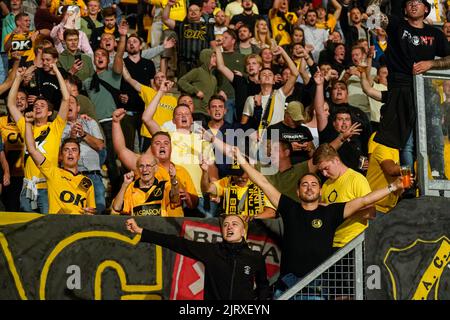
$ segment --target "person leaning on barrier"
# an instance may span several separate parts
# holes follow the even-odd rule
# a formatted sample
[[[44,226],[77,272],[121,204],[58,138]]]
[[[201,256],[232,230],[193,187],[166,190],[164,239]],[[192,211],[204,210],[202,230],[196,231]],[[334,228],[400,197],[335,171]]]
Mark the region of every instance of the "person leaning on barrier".
[[[237,148],[231,148],[234,156],[242,169],[248,173],[254,183],[260,187],[272,203],[283,220],[284,229],[283,240],[283,253],[280,266],[280,276],[275,287],[281,289],[275,293],[275,297],[279,296],[281,292],[293,285],[333,254],[333,237],[338,226],[346,219],[350,217],[361,209],[378,201],[393,192],[403,189],[402,179],[399,178],[384,188],[372,192],[364,196],[345,203],[337,203],[326,206],[319,204],[321,193],[320,179],[314,174],[310,173],[305,174],[298,182],[297,194],[300,199],[300,204],[282,194],[260,173],[249,164]]]
[[[239,215],[226,215],[221,224],[221,233],[224,241],[214,243],[196,242],[172,235],[155,232],[139,227],[134,219],[127,219],[126,224],[127,229],[133,233],[142,234],[140,242],[147,242],[162,246],[188,257],[201,261],[205,267],[204,300],[265,300],[270,298],[269,284],[267,278],[265,262],[261,253],[253,251],[249,248],[245,239],[246,235],[246,223]]]

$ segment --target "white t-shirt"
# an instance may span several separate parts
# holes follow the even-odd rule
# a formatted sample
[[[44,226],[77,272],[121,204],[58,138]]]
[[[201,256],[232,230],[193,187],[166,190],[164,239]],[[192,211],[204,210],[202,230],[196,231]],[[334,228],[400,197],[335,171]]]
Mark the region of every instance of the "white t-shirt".
[[[274,98],[275,100],[274,105],[274,109],[271,121],[270,120],[269,126],[277,123],[284,120],[285,103],[286,97],[281,89],[273,91]],[[243,110],[243,114],[249,117],[253,116],[254,106],[254,96],[249,96],[246,101]],[[262,117],[264,114],[265,110],[267,106],[270,95],[262,96]]]

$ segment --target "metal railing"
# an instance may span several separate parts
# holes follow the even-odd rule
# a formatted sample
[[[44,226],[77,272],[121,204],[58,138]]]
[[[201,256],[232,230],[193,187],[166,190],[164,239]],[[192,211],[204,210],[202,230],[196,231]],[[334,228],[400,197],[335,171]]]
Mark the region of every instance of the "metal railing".
[[[447,110],[440,110],[440,99],[438,87],[440,86],[439,82],[450,81],[450,70],[430,70],[424,74],[415,76],[414,79],[414,87],[417,116],[416,129],[417,127],[416,141],[418,166],[417,175],[418,184],[421,191],[421,195],[450,197],[450,181],[434,176],[433,178],[433,162],[432,156],[436,157],[437,154],[443,156],[443,140],[443,133],[437,131],[442,130],[442,123],[439,122],[442,118],[441,112]],[[438,153],[436,150],[429,150],[429,146],[439,147]],[[430,178],[429,171],[429,163],[431,168],[432,173]],[[431,117],[440,117],[437,122]],[[450,108],[448,105],[444,108]],[[450,114],[449,110],[446,114]],[[449,132],[446,136],[450,136]],[[438,142],[441,145],[437,146]]]
[[[363,264],[364,242],[364,232],[338,251],[315,269],[282,294],[277,300],[288,300],[292,298],[298,300],[364,300],[364,279]]]

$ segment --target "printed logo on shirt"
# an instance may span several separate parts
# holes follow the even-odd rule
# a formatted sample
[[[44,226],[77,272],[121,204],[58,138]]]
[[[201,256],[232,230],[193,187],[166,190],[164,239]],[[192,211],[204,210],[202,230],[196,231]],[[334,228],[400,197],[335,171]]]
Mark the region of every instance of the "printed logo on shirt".
[[[251,269],[251,267],[247,265],[245,266],[244,267],[244,274],[249,275],[250,275]]]
[[[321,219],[314,219],[312,222],[312,227],[318,229],[322,227],[323,223]]]
[[[402,40],[405,39],[407,39],[409,43],[410,43],[415,46],[423,45],[426,46],[432,46],[434,43],[435,38],[432,36],[418,36],[414,35],[414,36],[406,30],[405,29],[402,36]]]
[[[205,41],[206,39],[205,34],[206,36],[206,27],[199,30],[188,29],[184,30],[184,31],[183,35],[185,39],[195,39]]]
[[[337,192],[338,191],[334,190],[328,195],[327,199],[328,197],[328,202],[330,203],[334,203],[336,200],[338,196]]]
[[[25,40],[13,40],[11,43],[11,47],[12,51],[24,51],[31,50],[32,48],[32,41],[29,39]]]

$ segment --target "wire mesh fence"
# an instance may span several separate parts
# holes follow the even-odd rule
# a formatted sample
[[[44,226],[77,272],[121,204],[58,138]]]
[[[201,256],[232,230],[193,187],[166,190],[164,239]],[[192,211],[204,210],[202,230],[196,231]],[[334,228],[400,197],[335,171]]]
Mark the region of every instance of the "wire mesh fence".
[[[363,276],[363,263],[364,235],[361,234],[349,244],[337,252],[309,274],[281,295],[278,299],[283,300],[291,299],[296,300],[364,300]]]

